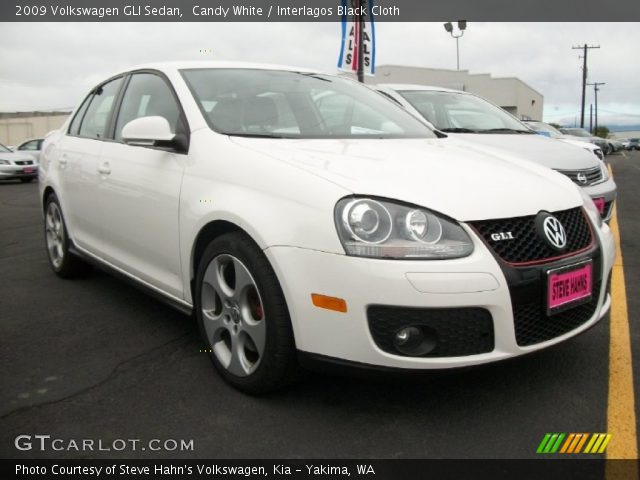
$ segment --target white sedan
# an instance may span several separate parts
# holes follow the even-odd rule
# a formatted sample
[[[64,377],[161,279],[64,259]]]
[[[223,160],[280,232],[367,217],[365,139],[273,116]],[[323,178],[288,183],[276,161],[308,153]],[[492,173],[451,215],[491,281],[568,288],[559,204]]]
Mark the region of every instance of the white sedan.
[[[392,84],[374,85],[376,90],[398,103],[429,125],[481,151],[506,158],[516,157],[541,164],[565,174],[591,196],[605,220],[610,220],[617,193],[617,188],[604,163],[593,155],[588,154],[582,144],[579,148],[536,135],[532,130],[506,111],[483,98],[471,93],[439,87],[418,85]]]
[[[196,315],[205,348],[221,375],[234,387],[253,394],[273,390],[293,380],[298,366],[325,363],[372,368],[415,370],[465,367],[519,356],[562,342],[592,327],[610,308],[608,281],[615,255],[613,237],[591,200],[565,176],[526,161],[507,160],[456,144],[370,89],[347,79],[299,68],[235,63],[192,62],[148,65],[120,72],[94,87],[67,123],[44,141],[40,190],[49,259],[54,272],[65,279],[82,271],[87,260],[124,275],[181,310]]]

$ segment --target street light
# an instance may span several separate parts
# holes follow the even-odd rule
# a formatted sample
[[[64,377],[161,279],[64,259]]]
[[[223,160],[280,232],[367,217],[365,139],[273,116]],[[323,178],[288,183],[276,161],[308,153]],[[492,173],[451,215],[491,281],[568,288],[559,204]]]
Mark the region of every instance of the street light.
[[[459,34],[454,33],[454,28],[452,23],[450,22],[445,23],[444,26],[445,30],[454,38],[456,39],[456,50],[457,66],[457,70],[460,70],[459,53],[459,38],[463,36],[467,26],[467,22],[461,20],[457,22]]]

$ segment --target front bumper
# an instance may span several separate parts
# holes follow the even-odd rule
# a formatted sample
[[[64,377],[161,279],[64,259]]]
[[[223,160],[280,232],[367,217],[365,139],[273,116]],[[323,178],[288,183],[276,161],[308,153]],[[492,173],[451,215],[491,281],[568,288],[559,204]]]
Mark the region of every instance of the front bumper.
[[[10,165],[0,165],[0,180],[4,180],[26,178],[33,178],[38,177],[38,169],[37,165],[26,166]]]
[[[603,285],[594,295],[596,304],[591,317],[576,328],[548,340],[528,346],[519,346],[516,336],[511,292],[513,279],[507,279],[511,274],[503,268],[482,241],[472,233],[475,246],[474,253],[467,258],[442,261],[412,261],[367,259],[284,246],[269,247],[265,251],[279,278],[289,307],[297,348],[302,352],[371,366],[408,369],[444,369],[470,366],[502,360],[540,350],[568,339],[590,328],[604,316],[610,307],[610,298],[605,287],[615,256],[615,246],[608,226],[604,224],[596,234],[596,252],[600,259],[599,278],[593,278]],[[485,353],[471,355],[439,357],[412,357],[389,353],[380,348],[372,336],[368,319],[368,309],[372,306],[445,309],[466,307],[484,309],[490,313],[494,331],[493,348]],[[311,299],[312,292],[346,299],[348,311],[344,313],[318,308],[313,305]],[[582,255],[539,267],[547,269],[557,265],[574,263],[586,255]]]
[[[603,220],[608,221],[611,219],[614,203],[617,196],[617,187],[613,179],[609,178],[607,181],[591,186],[582,187],[589,196],[593,199],[604,199],[605,205],[604,213],[602,214]]]

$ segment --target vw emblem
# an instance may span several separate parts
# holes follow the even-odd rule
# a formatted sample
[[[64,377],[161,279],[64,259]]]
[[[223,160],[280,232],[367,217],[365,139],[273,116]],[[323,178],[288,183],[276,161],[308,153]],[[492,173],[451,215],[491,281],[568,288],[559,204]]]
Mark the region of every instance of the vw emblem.
[[[586,184],[588,180],[587,179],[586,175],[583,173],[581,172],[577,174],[577,180],[582,184]]]
[[[567,245],[567,237],[566,232],[561,222],[557,218],[550,214],[545,212],[540,212],[537,220],[538,234],[543,237],[552,248],[559,251],[564,249]]]

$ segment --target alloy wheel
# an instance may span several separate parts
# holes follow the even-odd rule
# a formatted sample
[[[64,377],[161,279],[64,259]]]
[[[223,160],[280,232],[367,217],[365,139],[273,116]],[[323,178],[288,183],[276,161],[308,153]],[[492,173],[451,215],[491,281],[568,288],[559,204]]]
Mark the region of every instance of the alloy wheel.
[[[45,219],[46,238],[47,248],[51,262],[56,269],[60,268],[64,260],[64,245],[65,239],[64,224],[62,219],[62,215],[58,206],[55,202],[50,202],[47,208]]]
[[[220,254],[213,258],[207,267],[203,279],[201,294],[201,312],[205,331],[213,352],[220,364],[231,374],[240,377],[250,376],[259,365],[265,350],[266,338],[266,324],[263,303],[256,283],[248,269],[238,258],[228,254]]]

